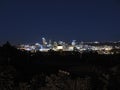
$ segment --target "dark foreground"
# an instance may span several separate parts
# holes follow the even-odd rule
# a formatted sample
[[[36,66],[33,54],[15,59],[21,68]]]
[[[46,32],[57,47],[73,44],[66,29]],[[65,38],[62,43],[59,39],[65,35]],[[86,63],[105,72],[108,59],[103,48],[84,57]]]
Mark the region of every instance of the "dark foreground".
[[[17,50],[17,49],[13,47],[8,44],[1,46],[0,49],[0,90],[120,90],[120,54],[108,55],[100,55],[95,52],[87,52],[80,54],[81,53],[75,51],[73,52],[61,52],[63,51],[58,52],[50,51],[46,53],[40,52],[32,53],[24,51]]]

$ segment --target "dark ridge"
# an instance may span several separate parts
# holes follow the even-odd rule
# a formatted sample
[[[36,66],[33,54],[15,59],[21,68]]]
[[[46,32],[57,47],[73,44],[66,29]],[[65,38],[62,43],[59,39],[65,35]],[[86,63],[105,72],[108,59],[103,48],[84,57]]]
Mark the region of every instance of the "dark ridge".
[[[119,89],[120,79],[120,54],[101,55],[96,52],[91,52],[93,51],[88,52],[80,53],[76,51],[71,52],[65,51],[60,51],[56,52],[54,51],[44,52],[40,52],[32,53],[27,51],[23,51],[19,50],[13,46],[8,42],[7,43],[0,47],[0,89],[4,90],[5,87],[9,90],[19,89],[24,87],[25,88],[31,88],[30,90],[41,88],[45,88],[47,90],[48,86],[46,85],[53,85],[55,89],[60,88],[62,88],[61,84],[62,82],[64,86],[63,88],[64,90],[68,90],[66,85],[70,85],[72,89],[73,87],[82,89],[86,87],[90,89],[85,89],[85,90],[94,89],[102,90],[106,88],[106,90],[113,90],[114,87],[117,90]],[[85,85],[82,88],[81,84]],[[71,83],[74,83],[72,87]],[[4,85],[1,83],[5,83]],[[55,83],[57,83],[57,87]],[[70,82],[70,83],[68,83],[66,82]],[[78,90],[80,89],[75,89]]]

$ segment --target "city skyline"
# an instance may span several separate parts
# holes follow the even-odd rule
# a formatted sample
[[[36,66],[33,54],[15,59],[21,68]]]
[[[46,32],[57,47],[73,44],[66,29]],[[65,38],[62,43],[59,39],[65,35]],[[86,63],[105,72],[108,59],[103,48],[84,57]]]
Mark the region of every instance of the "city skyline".
[[[41,42],[41,38],[44,37],[47,39],[51,39],[52,40],[57,41],[61,40],[71,42],[72,40],[83,41],[119,41],[120,39],[120,25],[119,27],[120,21],[120,11],[119,13],[120,7],[120,2],[117,0],[102,0],[98,1],[92,0],[79,1],[75,0],[74,1],[70,0],[59,0],[61,1],[53,0],[52,1],[46,0],[42,1],[36,0],[19,0],[21,1],[11,0],[12,1],[6,0],[8,1],[0,1],[0,38],[0,43],[2,43],[8,41],[12,43],[28,43]]]

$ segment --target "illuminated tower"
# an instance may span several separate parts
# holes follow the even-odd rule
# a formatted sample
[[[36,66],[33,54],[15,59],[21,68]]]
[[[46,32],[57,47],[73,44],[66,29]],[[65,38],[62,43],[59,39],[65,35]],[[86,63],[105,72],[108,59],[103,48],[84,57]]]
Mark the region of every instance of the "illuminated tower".
[[[50,39],[49,41],[49,45],[52,45],[52,41]]]
[[[46,39],[43,37],[42,40],[42,42],[44,46],[47,45]]]
[[[76,40],[73,40],[71,44],[73,45],[71,46],[75,46],[76,44]]]
[[[49,40],[47,47],[51,49],[52,49],[52,42],[53,41]]]
[[[53,45],[55,48],[58,46],[57,42],[54,42]]]

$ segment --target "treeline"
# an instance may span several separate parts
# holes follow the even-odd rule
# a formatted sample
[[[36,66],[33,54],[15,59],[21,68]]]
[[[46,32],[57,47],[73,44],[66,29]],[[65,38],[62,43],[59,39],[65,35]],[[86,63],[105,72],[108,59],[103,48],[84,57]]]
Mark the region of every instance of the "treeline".
[[[66,52],[62,51],[56,52],[51,50],[48,52],[41,52],[37,51],[36,53],[32,53],[27,51],[22,51],[13,46],[8,42],[7,43],[1,46],[0,49],[0,89],[3,90],[62,90],[60,89],[67,90],[119,90],[120,88],[119,86],[120,82],[120,54],[108,55],[100,55],[96,52],[88,52],[80,53],[76,51],[70,52]]]

